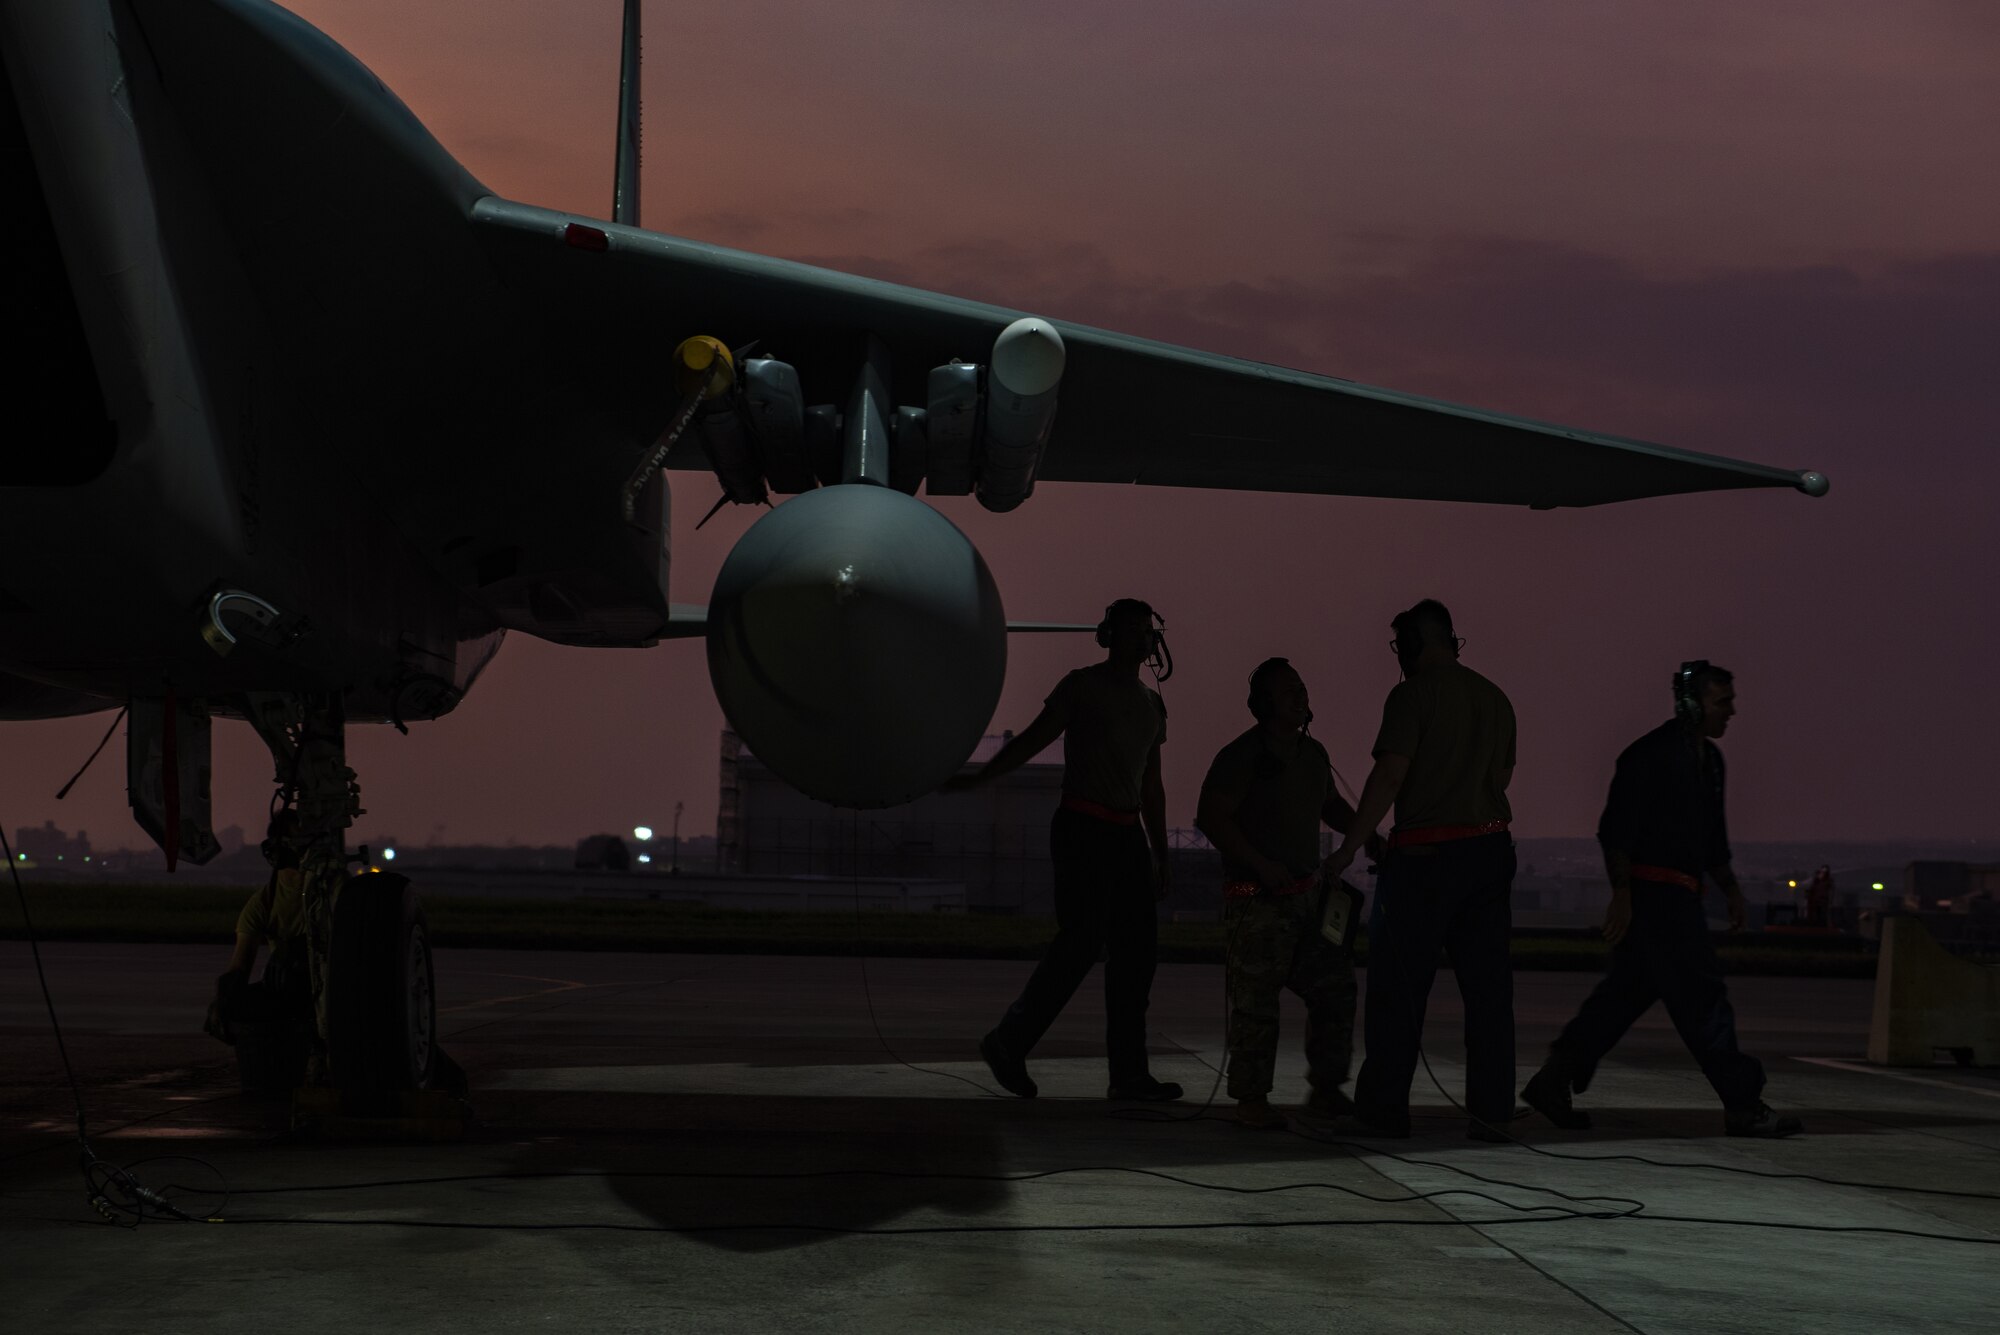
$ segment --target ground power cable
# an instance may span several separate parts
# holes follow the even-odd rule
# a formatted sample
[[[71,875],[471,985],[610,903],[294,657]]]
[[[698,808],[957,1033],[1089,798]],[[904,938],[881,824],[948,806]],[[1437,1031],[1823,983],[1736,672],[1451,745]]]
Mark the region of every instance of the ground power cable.
[[[1198,1108],[1186,1113],[1172,1113],[1163,1108],[1128,1108],[1115,1110],[1109,1115],[1117,1119],[1158,1123],[1181,1123],[1202,1120],[1228,1121],[1212,1112],[1222,1088],[1228,1066],[1229,1039],[1233,1028],[1233,996],[1229,982],[1228,961],[1232,957],[1243,920],[1239,917],[1231,926],[1225,942],[1223,972],[1223,1019],[1224,1053],[1221,1066],[1214,1064],[1168,1035],[1168,1040],[1178,1052],[1215,1072],[1207,1098]]]
[[[861,981],[867,1010],[873,1032],[882,1050],[895,1062],[914,1072],[954,1080],[972,1087],[991,1097],[1002,1098],[1008,1097],[975,1079],[953,1072],[915,1065],[898,1054],[884,1035],[873,999],[868,967],[870,955],[864,950],[858,952]],[[851,890],[857,928],[864,925],[859,876],[859,809],[850,809],[850,846],[849,853]]]
[[[109,742],[119,723],[126,715],[128,706],[121,706],[98,744],[68,781],[55,793],[55,800],[62,801],[93,764]]]
[[[130,1169],[136,1165],[121,1167],[99,1158],[90,1144],[84,1100],[71,1063],[39,949],[39,943],[15,854],[0,822],[0,854],[4,856],[16,893],[40,988],[74,1106],[80,1170],[90,1205],[103,1219],[136,1229],[149,1215],[194,1223],[197,1217],[184,1212],[169,1199],[142,1184]],[[202,1164],[214,1172],[213,1166],[189,1156],[171,1156]]]
[[[1588,1213],[1524,1214],[1487,1219],[1374,1217],[1241,1220],[1090,1222],[1063,1224],[984,1224],[877,1226],[836,1225],[794,1220],[641,1224],[606,1221],[483,1221],[394,1218],[328,1218],[273,1216],[217,1217],[212,1223],[263,1226],[367,1227],[512,1232],[608,1232],[654,1234],[803,1233],[849,1236],[891,1236],[1153,1232],[1399,1227],[1488,1228],[1533,1224],[1558,1224],[1582,1220],[1626,1224],[1664,1223],[1831,1234],[1867,1234],[2000,1248],[2000,1237],[1981,1237],[1875,1225],[1835,1225],[1697,1216],[1592,1212]],[[75,1225],[77,1220],[45,1217],[40,1222]]]
[[[1124,1166],[1086,1165],[1007,1174],[877,1169],[837,1169],[788,1172],[597,1170],[471,1174],[241,1189],[234,1196],[266,1196],[487,1182],[564,1180],[702,1180],[744,1182],[803,1181],[862,1178],[1019,1184],[1078,1174],[1124,1174],[1154,1179],[1189,1189],[1241,1196],[1263,1196],[1323,1190],[1380,1205],[1425,1204],[1447,1197],[1467,1197],[1513,1213],[1494,1222],[1540,1219],[1616,1219],[1633,1214],[1629,1209],[1584,1208],[1591,1202],[1571,1196],[1570,1203],[1526,1205],[1471,1188],[1453,1187],[1382,1195],[1337,1183],[1310,1181],[1257,1186],[1208,1182],[1158,1170]],[[1284,1221],[1208,1221],[1190,1224],[1141,1222],[1066,1226],[1019,1226],[955,1228],[849,1228],[794,1221],[716,1225],[657,1225],[658,1231],[800,1230],[855,1233],[1018,1232],[1301,1226],[1314,1223],[1461,1224],[1460,1220],[1375,1219],[1368,1221],[1328,1220]],[[367,1221],[384,1225],[407,1222],[415,1226],[484,1227],[527,1230],[545,1226],[532,1222],[456,1223],[452,1221],[381,1221]],[[215,1222],[256,1223],[298,1223],[341,1222],[289,1216],[244,1216]],[[621,1229],[640,1227],[606,1224],[598,1227]],[[175,1183],[163,1191],[189,1190]]]
[[[1973,1200],[2000,1201],[2000,1193],[1959,1191],[1954,1189],[1922,1187],[1901,1183],[1872,1183],[1801,1172],[1761,1170],[1732,1165],[1663,1160],[1637,1154],[1576,1154],[1550,1150],[1520,1139],[1503,1127],[1474,1115],[1447,1090],[1429,1063],[1427,1052],[1419,1044],[1418,1053],[1427,1077],[1442,1097],[1472,1123],[1537,1156],[1568,1163],[1629,1162],[1650,1167],[1673,1170],[1704,1171],[1761,1179],[1807,1181],[1834,1187]],[[1508,1119],[1509,1124],[1536,1115],[1533,1109],[1521,1109]],[[1643,1214],[1637,1217],[1658,1218]]]
[[[168,1107],[99,1130],[98,1136],[105,1137],[164,1118],[176,1116],[214,1103],[241,1098],[241,1091],[230,1090],[223,1093]],[[46,1153],[68,1143],[63,1139],[57,1138],[44,1141],[31,1147],[15,1151],[0,1157],[0,1167]],[[279,1143],[289,1138],[287,1135],[270,1138],[270,1143]]]
[[[1348,1195],[1377,1204],[1429,1203],[1455,1195],[1484,1201],[1515,1213],[1490,1219],[1448,1218],[1415,1220],[1393,1218],[1158,1222],[1104,1222],[1066,1225],[838,1226],[794,1220],[680,1224],[578,1223],[224,1216],[221,1205],[212,1207],[207,1221],[270,1225],[396,1227],[514,1231],[586,1231],[707,1233],[775,1232],[894,1236],[984,1233],[1120,1232],[1371,1226],[1487,1227],[1508,1224],[1574,1220],[1674,1222],[1818,1232],[1860,1232],[1983,1245],[2000,1245],[2000,1240],[1878,1226],[1829,1226],[1767,1221],[1645,1214],[1643,1202],[1613,1197],[1577,1197],[1558,1190],[1495,1179],[1456,1165],[1414,1158],[1351,1142],[1336,1142],[1350,1149],[1415,1165],[1447,1169],[1496,1187],[1559,1197],[1572,1204],[1525,1205],[1468,1188],[1445,1188],[1386,1197],[1330,1182],[1298,1182],[1259,1187],[1204,1182],[1156,1170],[1117,1165],[1091,1165],[1016,1174],[975,1174],[868,1169],[770,1173],[610,1170],[477,1174],[216,1191],[171,1183],[153,1196],[163,1217],[192,1221],[193,1217],[173,1204],[171,1194],[194,1192],[208,1196],[282,1195],[293,1192],[357,1190],[476,1181],[594,1178],[749,1180],[808,1180],[847,1177],[1020,1183],[1085,1172],[1127,1173],[1200,1190],[1255,1196],[1318,1189]]]
[[[1227,1121],[1211,1114],[1227,1069],[1227,1036],[1233,1024],[1233,997],[1228,984],[1227,961],[1242,925],[1241,916],[1233,923],[1225,945],[1223,1030],[1225,1035],[1225,1054],[1222,1065],[1216,1066],[1173,1039],[1175,1048],[1216,1073],[1206,1102],[1188,1113],[1172,1113],[1160,1108],[1137,1107],[1114,1109],[1106,1115],[1114,1119],[1162,1123],[1182,1123],[1205,1119]],[[880,1025],[867,970],[868,957],[864,952],[860,957],[865,1004],[877,1042],[890,1059],[915,1072],[956,1080],[993,1097],[1007,1097],[982,1083],[953,1072],[920,1066],[902,1057],[888,1041]],[[1439,1162],[1425,1165],[1454,1170],[1487,1184],[1534,1194],[1553,1195],[1575,1203],[1609,1201],[1625,1207],[1608,1218],[1643,1210],[1643,1203],[1616,1197],[1578,1197],[1553,1189],[1495,1179]],[[857,923],[862,914],[859,884],[859,812],[850,812],[850,880]],[[1080,1171],[1129,1172],[1180,1181],[1157,1171],[1118,1165],[1096,1165]],[[1351,1192],[1371,1200],[1381,1200],[1334,1184],[1305,1181],[1262,1190],[1308,1189],[1318,1187]],[[1517,1205],[1475,1192],[1470,1193],[1517,1210],[1543,1210],[1560,1207]],[[985,1178],[1000,1181],[1033,1180],[1053,1174],[1039,1173],[1016,1177]],[[948,1174],[914,1174],[919,1177],[954,1178]],[[1426,1194],[1396,1200],[1430,1199]],[[1368,1148],[1348,1141],[1349,1150]],[[1435,1194],[1454,1194],[1449,1190]]]
[[[1188,1113],[1171,1113],[1162,1108],[1136,1107],[1115,1109],[1106,1114],[1109,1118],[1165,1124],[1203,1120],[1230,1121],[1211,1112],[1227,1071],[1227,1036],[1233,1025],[1233,998],[1228,981],[1227,963],[1242,925],[1241,916],[1232,925],[1225,947],[1223,1031],[1225,1035],[1225,1055],[1219,1067],[1169,1037],[1177,1050],[1216,1073],[1206,1103]],[[1560,1190],[1497,1179],[1441,1162],[1410,1159],[1352,1141],[1336,1141],[1306,1133],[1296,1133],[1317,1143],[1338,1145],[1350,1152],[1380,1153],[1410,1164],[1449,1170],[1490,1185],[1533,1194],[1553,1195],[1578,1204],[1609,1201],[1623,1208],[1606,1217],[1620,1217],[1644,1209],[1643,1202],[1617,1197],[1576,1197]],[[877,1042],[891,1058],[911,1071],[958,1080],[994,1097],[1007,1097],[979,1082],[951,1072],[915,1065],[897,1053],[882,1031],[872,997],[864,953],[861,972],[865,1001]],[[857,921],[861,912],[858,870],[858,812],[851,814],[850,873]],[[1139,1173],[1159,1177],[1169,1177],[1156,1171],[1117,1165],[1096,1165],[1090,1170]],[[1321,1188],[1352,1191],[1334,1184],[1305,1181],[1268,1190]],[[998,1178],[989,1180],[1032,1180],[1049,1174],[1032,1174],[1019,1178]],[[1522,1206],[1501,1202],[1514,1209],[1540,1210],[1558,1207]],[[1427,1195],[1396,1199],[1430,1199]],[[921,1176],[951,1177],[943,1174],[917,1174]],[[1471,1193],[1492,1201],[1484,1193]]]
[[[1441,1083],[1421,1045],[1418,1052],[1428,1078],[1447,1102],[1471,1121],[1504,1137],[1506,1141],[1548,1158],[1578,1162],[1629,1161],[1654,1167],[1694,1169],[1773,1179],[1804,1180],[1839,1187],[1980,1200],[2000,1200],[1996,1194],[1837,1179],[1804,1173],[1776,1173],[1722,1165],[1657,1160],[1637,1155],[1569,1155],[1535,1146],[1471,1114]],[[1227,1071],[1227,1036],[1233,1025],[1233,1000],[1228,981],[1228,963],[1241,925],[1241,919],[1231,925],[1224,952],[1224,1012],[1225,1056],[1219,1066],[1170,1037],[1177,1051],[1215,1072],[1207,1100],[1189,1113],[1173,1113],[1161,1108],[1139,1107],[1114,1109],[1107,1115],[1115,1119],[1167,1124],[1201,1120],[1230,1121],[1211,1113]],[[1610,1201],[1634,1207],[1623,1214],[1638,1215],[1647,1208],[1644,1202],[1622,1197],[1573,1197],[1558,1190],[1492,1177],[1455,1164],[1397,1154],[1359,1139],[1338,1138],[1301,1129],[1290,1123],[1284,1128],[1305,1141],[1338,1147],[1351,1154],[1379,1155],[1409,1165],[1451,1171],[1491,1185],[1532,1193],[1554,1194],[1571,1200]],[[994,1097],[1006,1097],[982,1083],[954,1073],[916,1065],[897,1053],[880,1027],[867,974],[867,955],[861,956],[861,974],[868,1013],[878,1043],[892,1059],[912,1071],[957,1080]],[[858,814],[851,813],[850,870],[857,920],[861,912],[858,870]],[[1352,790],[1336,769],[1332,770],[1337,784],[1355,806]],[[1521,1109],[1509,1122],[1535,1116],[1532,1109]]]
[[[149,1217],[185,1222],[513,1230],[586,1230],[644,1232],[715,1232],[784,1231],[863,1235],[1205,1230],[1380,1225],[1475,1227],[1579,1219],[1675,1222],[1830,1233],[1868,1233],[1999,1246],[2000,1240],[1878,1226],[1839,1226],[1649,1214],[1641,1201],[1602,1196],[1578,1197],[1554,1189],[1489,1177],[1463,1167],[1396,1154],[1372,1145],[1308,1135],[1304,1138],[1415,1165],[1446,1169],[1503,1189],[1560,1197],[1573,1205],[1522,1205],[1467,1188],[1449,1188],[1384,1197],[1334,1183],[1306,1181],[1255,1187],[1200,1182],[1155,1170],[1119,1165],[1093,1165],[1008,1175],[876,1170],[828,1170],[808,1173],[586,1172],[463,1175],[282,1188],[195,1188],[176,1182],[156,1191],[142,1185],[130,1170],[150,1163],[196,1163],[222,1181],[221,1171],[196,1156],[157,1156],[120,1168],[97,1158],[90,1148],[81,1093],[67,1055],[15,858],[0,828],[0,840],[19,899],[44,998],[75,1105],[82,1167],[92,1204],[101,1216],[133,1229]],[[1076,1172],[1132,1173],[1196,1189],[1254,1196],[1320,1188],[1380,1204],[1422,1203],[1448,1196],[1469,1196],[1517,1213],[1492,1220],[1347,1219],[878,1227],[844,1227],[800,1222],[670,1225],[509,1223],[478,1221],[327,1219],[228,1217],[223,1213],[232,1197],[316,1190],[348,1190],[467,1181],[559,1177],[796,1180],[842,1176],[874,1176],[906,1179],[1008,1182],[1036,1181]],[[1844,1181],[1797,1173],[1769,1173],[1717,1165],[1666,1162],[1625,1155],[1564,1155],[1507,1138],[1545,1157],[1582,1161],[1625,1159],[1665,1168],[1699,1168],[1757,1177],[1805,1179],[1840,1186],[1995,1200],[1994,1195]],[[959,1080],[991,1094],[983,1085],[956,1074],[915,1065],[897,1055],[882,1034],[862,956],[863,980],[871,1022],[886,1053],[913,1071]],[[181,1208],[175,1197],[216,1201],[196,1214]],[[1442,1085],[1419,1048],[1428,1075],[1448,1102],[1464,1110]],[[1176,1042],[1176,1048],[1217,1072],[1217,1089],[1227,1066],[1216,1067]],[[858,914],[859,910],[858,860],[851,867]],[[1592,1204],[1616,1203],[1629,1209],[1577,1209]],[[855,813],[853,849],[858,859],[858,817]]]
[[[1442,1188],[1383,1196],[1333,1182],[1301,1181],[1260,1186],[1205,1182],[1158,1170],[1124,1165],[1088,1165],[1011,1174],[983,1174],[875,1169],[845,1169],[792,1172],[731,1172],[611,1170],[571,1170],[537,1173],[468,1174],[344,1183],[237,1189],[233,1196],[280,1195],[298,1192],[358,1190],[515,1180],[618,1179],[764,1181],[871,1177],[904,1180],[1028,1183],[1078,1173],[1131,1174],[1197,1190],[1254,1196],[1314,1190],[1336,1192],[1380,1205],[1429,1203],[1445,1197],[1468,1197],[1514,1213],[1522,1219],[1617,1218],[1631,1214],[1640,1204],[1614,1198],[1576,1197],[1555,1189],[1492,1181],[1487,1184],[1562,1199],[1568,1204],[1523,1204],[1471,1188]],[[1359,1221],[1212,1221],[1172,1224],[1147,1223],[1046,1226],[992,1226],[856,1229],[796,1222],[686,1226],[598,1224],[549,1225],[462,1221],[400,1221],[415,1227],[515,1229],[559,1228],[688,1232],[786,1231],[880,1234],[917,1234],[947,1232],[1060,1232],[1294,1227],[1319,1222],[1344,1225]],[[1005,1097],[956,1073],[915,1065],[900,1056],[882,1033],[866,970],[867,955],[861,955],[864,996],[874,1033],[885,1054],[912,1071],[954,1079],[997,1097]],[[344,1223],[389,1226],[399,1221],[344,1221],[270,1217],[240,1217],[228,1222],[303,1225]],[[850,873],[857,918],[861,914],[858,866],[858,811],[850,817]],[[1206,1105],[1189,1115],[1164,1115],[1153,1109],[1125,1109],[1112,1113],[1155,1114],[1150,1120],[1188,1121],[1207,1112]],[[1410,1221],[1383,1219],[1376,1223],[1462,1224],[1458,1219]],[[1627,1209],[1578,1208],[1601,1204],[1607,1198]],[[1178,1049],[1205,1065],[1210,1063],[1176,1043]],[[1224,1069],[1213,1066],[1218,1090]],[[172,1183],[165,1191],[187,1190]]]
[[[467,1183],[575,1179],[794,1181],[863,1177],[1018,1184],[1080,1173],[1121,1173],[1152,1178],[1193,1189],[1256,1197],[1306,1190],[1325,1190],[1380,1204],[1432,1203],[1449,1196],[1477,1198],[1515,1213],[1489,1219],[1426,1219],[1388,1218],[1159,1222],[1101,1222],[1064,1225],[838,1226],[795,1220],[692,1224],[624,1224],[608,1222],[465,1221],[394,1219],[321,1219],[285,1216],[212,1216],[207,1223],[397,1227],[515,1231],[576,1230],[689,1233],[786,1231],[862,1235],[1223,1230],[1268,1228],[1382,1226],[1473,1227],[1578,1220],[1683,1223],[1833,1234],[1863,1233],[1988,1246],[2000,1245],[2000,1239],[1873,1225],[1825,1225],[1796,1222],[1645,1213],[1639,1202],[1607,1197],[1573,1197],[1550,1188],[1521,1186],[1449,1165],[1357,1146],[1375,1155],[1417,1165],[1448,1168],[1496,1186],[1562,1196],[1574,1204],[1526,1206],[1468,1188],[1445,1188],[1383,1196],[1335,1183],[1309,1182],[1254,1186],[1205,1182],[1157,1170],[1117,1166],[1079,1166],[1011,1174],[985,1174],[876,1169],[845,1169],[778,1172],[572,1170],[470,1174],[242,1189],[206,1195],[265,1196]],[[1631,1209],[1576,1208],[1593,1202],[1620,1201]],[[201,1190],[173,1182],[158,1193]],[[187,1213],[175,1210],[171,1218],[188,1219]]]
[[[1835,1187],[2000,1202],[2000,1193],[1924,1187],[1901,1183],[1865,1182],[1794,1171],[1768,1171],[1732,1165],[1655,1159],[1648,1156],[1627,1153],[1577,1154],[1551,1150],[1516,1137],[1475,1117],[1453,1098],[1434,1074],[1425,1055],[1423,1062],[1427,1074],[1443,1096],[1471,1120],[1498,1132],[1510,1143],[1538,1156],[1567,1162],[1590,1163],[1628,1162],[1661,1169],[1704,1171],[1764,1179],[1806,1181]],[[1535,1114],[1531,1108],[1515,1116],[1515,1122]]]
[[[586,1169],[466,1174],[238,1189],[234,1196],[256,1196],[488,1182],[560,1180],[645,1180],[758,1182],[872,1178],[907,1181],[944,1181],[1015,1185],[1080,1174],[1120,1174],[1152,1179],[1193,1190],[1243,1196],[1262,1196],[1315,1191],[1351,1196],[1379,1205],[1423,1203],[1449,1196],[1470,1196],[1521,1213],[1554,1213],[1583,1218],[1606,1218],[1628,1216],[1633,1210],[1586,1208],[1602,1198],[1564,1196],[1569,1204],[1520,1205],[1472,1188],[1438,1188],[1381,1195],[1330,1181],[1297,1181],[1258,1186],[1205,1181],[1162,1170],[1120,1165],[1077,1165],[1012,1173],[987,1173],[869,1168],[849,1168],[788,1171]],[[1565,1196],[1553,1189],[1528,1188],[1542,1194]]]

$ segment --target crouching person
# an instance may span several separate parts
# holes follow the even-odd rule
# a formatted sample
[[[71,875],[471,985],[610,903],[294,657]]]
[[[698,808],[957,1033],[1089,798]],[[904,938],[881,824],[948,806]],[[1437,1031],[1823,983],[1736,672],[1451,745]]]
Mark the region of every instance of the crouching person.
[[[247,1089],[287,1090],[299,1084],[316,1042],[315,1003],[309,973],[302,875],[284,828],[290,813],[279,813],[263,848],[272,865],[271,877],[247,900],[236,922],[234,949],[227,969],[219,977],[203,1029],[236,1049],[243,1086]],[[250,981],[259,952],[268,945],[271,954],[260,981]]]

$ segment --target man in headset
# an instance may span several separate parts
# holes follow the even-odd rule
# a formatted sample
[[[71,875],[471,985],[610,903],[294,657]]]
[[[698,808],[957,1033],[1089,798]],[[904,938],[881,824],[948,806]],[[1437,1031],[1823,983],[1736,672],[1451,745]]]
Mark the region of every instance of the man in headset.
[[[1523,1100],[1561,1128],[1586,1129],[1590,1115],[1572,1108],[1571,1093],[1585,1091],[1599,1062],[1655,1000],[1663,1001],[1674,1026],[1723,1104],[1728,1135],[1779,1139],[1803,1130],[1800,1118],[1777,1114],[1761,1100],[1765,1077],[1760,1063],[1738,1049],[1734,1016],[1702,909],[1703,876],[1722,888],[1732,932],[1744,927],[1746,903],[1732,870],[1725,815],[1723,756],[1713,740],[1723,736],[1736,709],[1732,673],[1703,659],[1684,663],[1674,675],[1675,717],[1634,742],[1620,755],[1598,831],[1612,893],[1603,932],[1613,948],[1606,974],[1552,1046],[1548,1060],[1522,1091]]]
[[[1388,695],[1374,751],[1375,761],[1341,847],[1327,861],[1327,875],[1338,876],[1351,863],[1393,803],[1396,817],[1380,872],[1371,927],[1366,1016],[1367,1057],[1355,1088],[1356,1117],[1377,1134],[1400,1137],[1410,1134],[1409,1094],[1420,1052],[1424,1013],[1442,948],[1448,948],[1465,1009],[1467,1135],[1477,1140],[1499,1141],[1513,1111],[1514,1054],[1510,893],[1516,864],[1506,792],[1515,766],[1515,715],[1501,689],[1459,661],[1461,645],[1444,604],[1426,598],[1392,619],[1393,644],[1404,678]]]
[[[1226,967],[1229,1002],[1228,1087],[1240,1123],[1256,1129],[1283,1129],[1287,1119],[1269,1104],[1278,1043],[1280,993],[1288,987],[1307,1004],[1305,1044],[1311,1093],[1303,1111],[1308,1118],[1328,1120],[1353,1109],[1340,1087],[1349,1077],[1356,988],[1351,956],[1321,933],[1328,895],[1346,892],[1320,876],[1319,831],[1321,822],[1344,832],[1355,813],[1336,791],[1328,752],[1304,730],[1313,718],[1305,683],[1285,658],[1271,657],[1250,675],[1248,706],[1257,724],[1221,749],[1204,778],[1196,824],[1223,856],[1230,947]]]
[[[947,791],[971,788],[1008,773],[1062,737],[1064,744],[1063,798],[1050,826],[1057,932],[1021,995],[978,1048],[1000,1086],[1025,1099],[1038,1093],[1024,1062],[1101,954],[1105,961],[1106,1041],[1110,1078],[1107,1099],[1165,1101],[1181,1097],[1180,1085],[1154,1079],[1148,1069],[1145,1017],[1156,964],[1156,902],[1167,894],[1167,850],[1161,748],[1166,736],[1166,709],[1158,691],[1140,682],[1140,666],[1153,662],[1156,682],[1172,672],[1157,614],[1141,599],[1120,599],[1109,606],[1097,628],[1097,643],[1108,651],[1104,661],[1068,673],[1047,697],[1043,711],[976,774],[947,783]]]

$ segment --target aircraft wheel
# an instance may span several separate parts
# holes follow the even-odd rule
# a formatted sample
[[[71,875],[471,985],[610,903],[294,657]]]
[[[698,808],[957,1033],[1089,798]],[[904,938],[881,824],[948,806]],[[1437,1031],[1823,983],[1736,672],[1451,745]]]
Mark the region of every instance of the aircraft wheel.
[[[390,872],[349,877],[335,903],[327,978],[327,1021],[329,1054],[334,1082],[346,1090],[384,1092],[430,1088],[442,1062],[437,1038],[434,978],[427,922],[418,897],[406,878]]]

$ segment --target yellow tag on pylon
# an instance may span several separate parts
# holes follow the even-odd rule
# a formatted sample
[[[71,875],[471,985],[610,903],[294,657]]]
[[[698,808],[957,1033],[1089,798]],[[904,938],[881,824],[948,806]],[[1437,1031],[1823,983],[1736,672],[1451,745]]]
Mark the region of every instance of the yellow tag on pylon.
[[[714,399],[728,392],[734,381],[733,359],[726,345],[711,336],[694,336],[683,341],[674,351],[677,388],[683,395],[697,395],[704,400]]]

